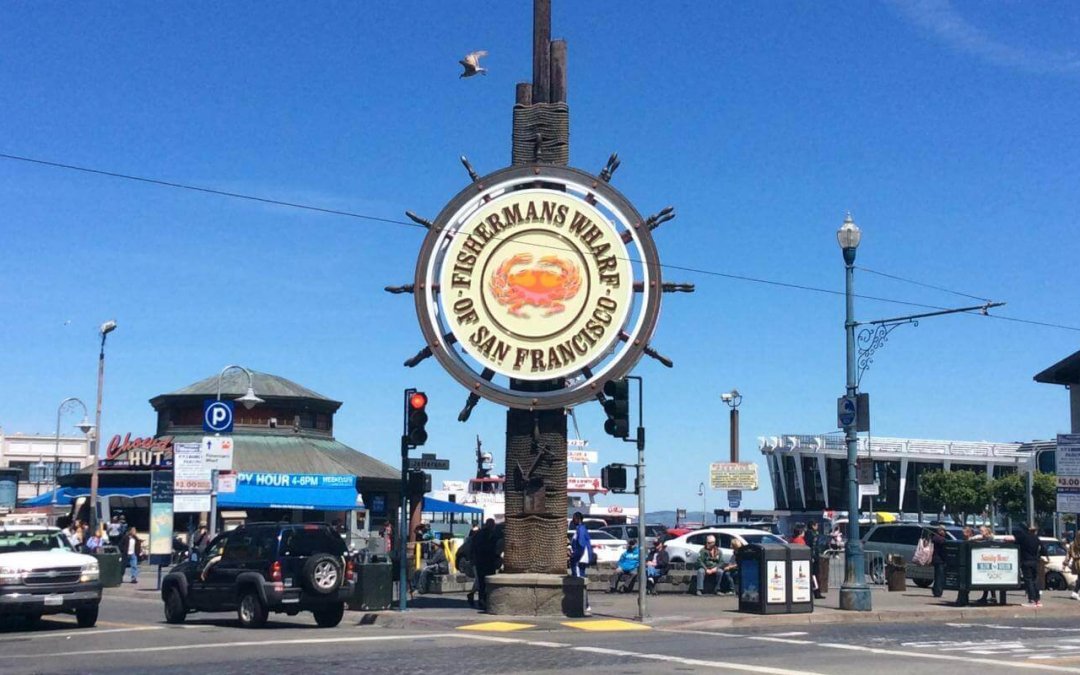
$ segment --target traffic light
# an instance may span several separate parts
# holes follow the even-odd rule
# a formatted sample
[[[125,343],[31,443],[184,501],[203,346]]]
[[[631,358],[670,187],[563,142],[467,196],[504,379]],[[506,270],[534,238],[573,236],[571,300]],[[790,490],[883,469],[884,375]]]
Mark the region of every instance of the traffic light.
[[[409,444],[414,447],[424,445],[428,437],[425,427],[428,420],[426,409],[428,398],[425,393],[418,391],[406,391],[406,437]]]
[[[410,494],[425,494],[431,491],[431,474],[421,471],[410,471],[408,477],[408,486]]]
[[[627,486],[627,470],[625,465],[621,464],[611,464],[601,468],[601,482],[604,488],[608,489],[611,493],[625,493]]]
[[[608,418],[604,427],[606,433],[615,437],[625,439],[629,436],[629,382],[625,379],[614,379],[605,383],[603,392],[607,398],[603,405]]]

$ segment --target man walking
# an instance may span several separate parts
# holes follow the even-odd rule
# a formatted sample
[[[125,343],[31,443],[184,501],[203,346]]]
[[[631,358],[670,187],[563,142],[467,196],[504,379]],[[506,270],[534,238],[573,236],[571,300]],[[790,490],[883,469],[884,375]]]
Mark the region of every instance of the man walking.
[[[720,594],[721,552],[717,546],[715,535],[707,535],[705,546],[699,553],[696,581],[695,596],[703,595],[706,577],[714,577],[714,594]]]
[[[1040,592],[1037,586],[1037,577],[1039,557],[1045,555],[1045,550],[1037,535],[1037,529],[1034,525],[1026,529],[1020,527],[1014,528],[1013,533],[1014,540],[1019,549],[1020,567],[1028,600],[1024,607],[1042,607]]]
[[[820,552],[824,542],[824,538],[819,532],[819,525],[818,521],[810,521],[805,536],[806,544],[810,548],[811,560],[811,577],[813,585],[813,595],[815,599],[824,599],[825,597],[821,590],[821,579],[819,578],[820,566]]]
[[[590,535],[588,529],[583,522],[583,513],[575,512],[572,518],[571,525],[570,557],[569,564],[571,576],[586,578],[586,567],[596,563],[596,555],[592,548]],[[587,582],[584,600],[585,612],[590,612],[591,608],[588,597]]]
[[[944,588],[945,568],[945,537],[946,531],[944,525],[939,525],[934,535],[932,536],[931,541],[933,547],[932,562],[934,569],[934,580],[932,590],[933,597],[937,598],[942,597]]]
[[[120,546],[121,552],[127,562],[130,572],[130,583],[137,584],[139,571],[138,565],[142,554],[142,545],[137,535],[137,531],[135,526],[129,527],[121,540]]]

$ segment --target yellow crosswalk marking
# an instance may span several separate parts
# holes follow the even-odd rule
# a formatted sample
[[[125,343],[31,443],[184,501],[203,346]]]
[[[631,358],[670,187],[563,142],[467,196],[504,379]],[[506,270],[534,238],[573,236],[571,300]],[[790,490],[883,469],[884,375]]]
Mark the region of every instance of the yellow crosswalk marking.
[[[609,620],[595,620],[563,622],[562,625],[572,628],[588,631],[622,631],[651,630],[651,627],[635,622],[611,619]]]
[[[534,624],[494,621],[467,625],[458,627],[459,630],[481,631],[494,632],[510,632],[527,629],[536,627]]]

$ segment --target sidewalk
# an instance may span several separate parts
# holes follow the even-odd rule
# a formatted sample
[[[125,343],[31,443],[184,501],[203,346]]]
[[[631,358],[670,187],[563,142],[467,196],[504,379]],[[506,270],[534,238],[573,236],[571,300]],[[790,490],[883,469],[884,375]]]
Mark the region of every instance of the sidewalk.
[[[1009,592],[1007,605],[955,607],[956,592],[948,590],[943,598],[935,599],[929,590],[909,585],[905,592],[888,592],[885,587],[872,585],[872,612],[855,612],[839,610],[839,588],[832,588],[823,600],[817,601],[813,612],[805,614],[756,615],[738,612],[736,596],[695,596],[683,593],[648,596],[648,624],[657,628],[703,630],[862,622],[991,621],[1016,617],[1073,616],[1080,618],[1080,603],[1071,599],[1067,591],[1043,591],[1043,608],[1030,608],[1020,605],[1026,600],[1022,591]],[[404,614],[395,609],[375,612],[346,612],[346,622],[390,628],[445,630],[487,622],[521,622],[536,630],[560,630],[567,618],[490,615],[468,607],[464,594],[418,595]],[[609,594],[594,587],[589,594],[593,619],[635,620],[637,614],[637,594]],[[120,587],[105,589],[105,601],[112,595],[160,604],[156,567],[141,566],[138,584],[123,583]]]

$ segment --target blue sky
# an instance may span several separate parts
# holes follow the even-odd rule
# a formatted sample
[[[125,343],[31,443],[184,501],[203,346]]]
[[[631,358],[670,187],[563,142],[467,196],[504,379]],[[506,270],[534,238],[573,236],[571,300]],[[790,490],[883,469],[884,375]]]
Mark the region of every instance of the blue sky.
[[[1070,3],[972,2],[851,3],[555,2],[553,35],[570,41],[571,164],[597,172],[616,149],[624,161],[613,182],[646,214],[673,203],[679,216],[656,233],[665,264],[842,291],[843,268],[834,233],[849,209],[864,232],[857,263],[870,269],[1009,303],[994,314],[1080,327],[1080,294],[1073,275],[1078,239],[1080,11]],[[398,219],[406,208],[431,217],[468,181],[456,158],[465,153],[482,174],[508,165],[514,84],[531,78],[531,3],[214,3],[154,4],[34,2],[0,6],[2,152]],[[467,425],[455,421],[466,394],[432,359],[411,371],[400,365],[423,345],[410,298],[385,294],[383,285],[410,282],[422,232],[414,228],[246,202],[0,159],[0,308],[5,328],[0,360],[0,423],[6,432],[51,432],[60,399],[95,397],[98,324],[113,317],[121,326],[109,339],[103,434],[152,435],[155,422],[148,400],[236,364],[284,376],[345,403],[336,419],[340,441],[395,463],[402,388],[422,387],[431,397],[428,450],[451,459],[454,470],[434,480],[467,476],[476,434],[501,458],[504,413],[482,402]],[[697,294],[667,296],[654,344],[677,363],[672,371],[644,361],[651,508],[700,507],[696,492],[710,462],[727,457],[727,415],[718,394],[736,386],[742,393],[743,457],[757,459],[757,436],[832,432],[843,383],[843,298],[669,268],[666,279],[697,283]],[[1080,348],[1080,332],[970,316],[950,316],[898,328],[862,382],[872,398],[874,435],[1000,441],[1048,438],[1068,430],[1067,393],[1032,381],[1033,374]],[[970,300],[860,271],[858,293],[938,306],[972,305]],[[579,408],[580,429],[604,461],[632,461],[633,447],[604,437],[598,405]],[[488,49],[489,75],[461,81],[457,60],[473,49]],[[860,299],[856,314],[866,321],[920,309]],[[746,504],[772,504],[767,486]]]

